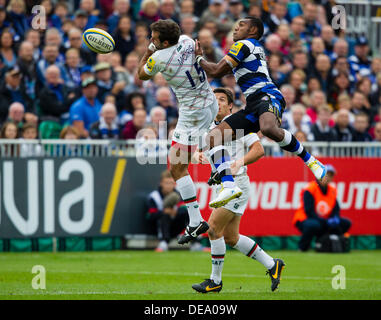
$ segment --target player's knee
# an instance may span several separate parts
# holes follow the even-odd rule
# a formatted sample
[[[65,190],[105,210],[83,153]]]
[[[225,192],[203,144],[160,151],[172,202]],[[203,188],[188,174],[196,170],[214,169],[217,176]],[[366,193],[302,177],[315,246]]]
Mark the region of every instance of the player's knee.
[[[231,247],[234,247],[238,241],[238,235],[224,235],[225,243]]]
[[[222,238],[222,233],[218,231],[218,229],[213,226],[214,225],[209,223],[208,236],[210,240],[215,240],[220,238],[221,236]]]

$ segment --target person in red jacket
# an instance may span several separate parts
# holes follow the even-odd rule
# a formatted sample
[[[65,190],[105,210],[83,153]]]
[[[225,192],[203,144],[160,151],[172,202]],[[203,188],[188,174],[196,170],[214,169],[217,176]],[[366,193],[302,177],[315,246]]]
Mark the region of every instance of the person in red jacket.
[[[321,181],[316,180],[309,183],[302,191],[302,199],[300,207],[295,213],[293,220],[293,223],[302,233],[299,243],[299,249],[302,251],[307,251],[314,236],[318,237],[326,233],[335,234],[344,234],[351,228],[351,222],[349,219],[340,217],[340,207],[337,198],[337,188],[331,183],[336,173],[335,168],[331,165],[326,165],[327,177]]]

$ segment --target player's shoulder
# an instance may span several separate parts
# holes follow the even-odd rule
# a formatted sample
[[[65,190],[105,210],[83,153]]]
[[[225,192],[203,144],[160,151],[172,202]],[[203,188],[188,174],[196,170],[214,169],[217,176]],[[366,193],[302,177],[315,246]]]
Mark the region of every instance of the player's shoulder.
[[[179,41],[177,42],[186,42],[190,41],[188,42],[193,42],[194,44],[194,40],[188,36],[186,35],[182,35],[179,37]]]

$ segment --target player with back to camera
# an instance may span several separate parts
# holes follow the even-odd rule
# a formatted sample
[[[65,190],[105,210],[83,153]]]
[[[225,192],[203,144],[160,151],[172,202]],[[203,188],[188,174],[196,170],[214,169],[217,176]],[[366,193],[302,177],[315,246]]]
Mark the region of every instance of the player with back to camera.
[[[203,220],[196,197],[196,189],[188,171],[188,167],[192,156],[202,138],[202,133],[207,131],[218,112],[218,104],[204,72],[195,60],[195,41],[189,37],[181,34],[180,28],[173,20],[159,20],[151,25],[151,42],[139,64],[138,75],[141,80],[149,80],[160,71],[173,90],[179,103],[179,117],[177,125],[173,133],[173,139],[169,153],[170,171],[175,180],[180,194],[187,206],[189,217],[189,223],[184,234],[177,240],[181,244],[187,243],[208,230],[209,226],[207,222]],[[227,201],[240,196],[243,192],[237,187],[232,189]],[[202,141],[201,145],[206,144]]]
[[[217,171],[222,177],[224,188],[235,188],[235,183],[229,168],[226,164],[230,159],[229,153],[223,141],[234,139],[243,131],[245,136],[248,133],[261,131],[263,135],[278,143],[282,149],[293,153],[299,156],[311,170],[317,179],[322,180],[326,173],[325,166],[313,156],[309,154],[300,142],[288,131],[280,128],[281,120],[285,105],[285,101],[281,93],[273,83],[268,71],[264,50],[258,40],[262,37],[264,29],[263,23],[259,18],[249,16],[238,21],[234,29],[233,36],[234,43],[227,55],[220,60],[217,64],[208,62],[203,57],[203,51],[196,39],[196,60],[202,67],[208,76],[219,78],[232,72],[246,99],[246,107],[228,118],[211,131],[206,139],[209,144],[208,149]],[[217,207],[225,201],[224,189],[214,201],[210,203],[210,207]]]
[[[228,147],[232,160],[230,163],[231,171],[235,178],[237,184],[243,192],[242,196],[231,201],[222,207],[215,208],[212,212],[208,222],[210,227],[208,231],[211,247],[211,252],[212,272],[209,278],[199,284],[195,284],[191,287],[200,293],[219,292],[222,288],[222,272],[226,250],[226,244],[238,250],[245,255],[261,263],[267,269],[271,279],[271,291],[276,290],[279,284],[282,270],[285,265],[281,259],[274,259],[270,256],[257,245],[255,241],[246,236],[239,234],[240,221],[248,203],[250,191],[250,182],[247,172],[247,165],[258,161],[264,154],[264,150],[256,133],[250,133],[242,137],[233,141]],[[210,128],[211,130],[221,122],[232,116],[233,98],[232,92],[226,88],[215,88],[214,92],[219,105],[219,111],[214,122]],[[213,194],[216,195],[221,187],[218,177],[212,177],[208,183],[213,185]],[[204,162],[206,157],[201,153],[196,153],[195,157],[198,162]]]

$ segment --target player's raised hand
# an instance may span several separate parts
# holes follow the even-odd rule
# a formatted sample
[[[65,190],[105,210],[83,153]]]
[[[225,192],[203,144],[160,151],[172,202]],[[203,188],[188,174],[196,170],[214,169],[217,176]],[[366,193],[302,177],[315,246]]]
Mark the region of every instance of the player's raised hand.
[[[195,41],[195,54],[196,56],[201,55],[202,57],[203,53],[203,52],[199,42],[197,38]]]

